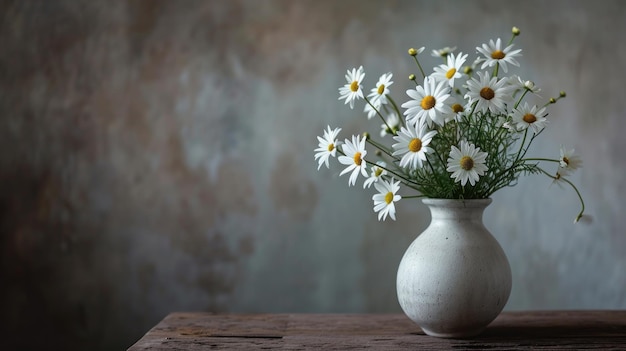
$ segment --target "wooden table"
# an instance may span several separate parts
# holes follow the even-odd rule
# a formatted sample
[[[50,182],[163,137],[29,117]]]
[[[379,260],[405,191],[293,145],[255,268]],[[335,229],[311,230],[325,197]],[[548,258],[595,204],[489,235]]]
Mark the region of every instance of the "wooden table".
[[[466,349],[479,350],[560,349],[577,350],[581,349],[626,350],[626,311],[538,311],[534,312],[504,312],[479,336],[469,339],[441,339],[425,335],[415,324],[402,314],[221,314],[199,313],[171,313],[129,349],[133,351],[148,350],[196,350],[219,349],[246,350],[264,349],[277,350],[347,350],[351,349],[388,350],[416,350]]]

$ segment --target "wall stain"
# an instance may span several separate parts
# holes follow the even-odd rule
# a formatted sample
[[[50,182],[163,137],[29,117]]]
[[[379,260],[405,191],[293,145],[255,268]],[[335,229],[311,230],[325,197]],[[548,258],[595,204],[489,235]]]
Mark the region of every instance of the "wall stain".
[[[268,191],[274,207],[277,211],[286,213],[293,219],[297,221],[305,221],[310,219],[314,209],[317,205],[318,199],[318,194],[314,183],[308,179],[308,175],[304,174],[294,155],[289,153],[283,153],[278,156],[270,178],[270,182]]]

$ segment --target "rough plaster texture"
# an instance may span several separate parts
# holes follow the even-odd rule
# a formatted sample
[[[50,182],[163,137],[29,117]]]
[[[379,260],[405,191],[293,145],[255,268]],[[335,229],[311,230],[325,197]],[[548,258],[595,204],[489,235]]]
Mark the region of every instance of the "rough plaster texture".
[[[395,75],[394,96],[401,101],[408,83],[402,79],[415,70],[405,49],[424,45],[431,49],[457,44],[464,53],[492,37],[508,37],[512,24],[523,29],[517,44],[524,50],[519,73],[543,87],[545,99],[563,88],[569,97],[553,107],[550,127],[535,146],[536,156],[555,156],[561,143],[578,148],[586,165],[573,179],[581,188],[594,222],[574,225],[572,219],[578,209],[575,194],[540,177],[523,178],[517,186],[497,193],[486,213],[486,223],[503,246],[513,269],[513,291],[506,309],[626,308],[625,159],[623,88],[626,51],[621,35],[626,31],[626,3],[618,1],[384,1],[223,1],[191,2],[149,1],[0,1],[0,17],[0,318],[3,343],[65,349],[124,349],[171,311],[196,310],[223,312],[400,312],[395,295],[395,272],[403,251],[430,220],[425,206],[405,200],[398,207],[398,222],[378,223],[373,212],[369,192],[347,187],[347,177],[338,177],[339,167],[318,172],[313,157],[316,139],[326,125],[343,126],[343,136],[379,126],[336,100],[346,69],[363,64],[371,87],[378,75],[391,70]]]

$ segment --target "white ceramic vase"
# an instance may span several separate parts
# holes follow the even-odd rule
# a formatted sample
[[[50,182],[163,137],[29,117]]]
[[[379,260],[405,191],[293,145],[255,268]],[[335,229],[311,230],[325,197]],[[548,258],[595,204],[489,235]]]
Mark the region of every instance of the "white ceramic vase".
[[[483,224],[483,211],[491,203],[491,199],[459,200],[437,199],[423,199],[431,212],[431,224],[412,243],[405,253],[400,263],[397,274],[397,293],[399,302],[406,315],[421,327],[426,334],[437,337],[454,338],[472,337],[482,332],[500,313],[507,302],[511,289],[511,272],[508,260],[500,245]]]

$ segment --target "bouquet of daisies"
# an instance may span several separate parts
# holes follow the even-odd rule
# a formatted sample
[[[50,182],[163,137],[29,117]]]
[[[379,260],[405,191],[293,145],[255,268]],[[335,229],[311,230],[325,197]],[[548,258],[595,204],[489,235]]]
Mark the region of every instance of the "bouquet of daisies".
[[[407,90],[408,101],[402,103],[403,113],[390,95],[393,73],[384,73],[366,97],[362,84],[365,74],[362,66],[347,71],[345,85],[339,88],[340,98],[353,109],[356,101],[365,100],[364,112],[369,119],[378,118],[382,121],[379,139],[367,133],[352,136],[342,142],[337,139],[341,129],[328,127],[318,139],[319,145],[315,152],[319,170],[322,165],[329,167],[329,158],[336,158],[345,168],[339,175],[349,174],[348,186],[355,185],[360,175],[364,178],[363,187],[368,189],[373,185],[378,192],[372,197],[379,221],[390,217],[395,220],[395,203],[404,198],[480,199],[489,197],[500,188],[515,185],[521,174],[543,174],[558,182],[571,186],[579,197],[582,209],[576,217],[577,222],[584,212],[584,202],[576,186],[566,177],[583,163],[573,150],[561,148],[559,158],[534,158],[527,155],[530,146],[548,124],[547,107],[565,96],[564,92],[540,105],[530,104],[525,100],[541,91],[534,84],[515,75],[505,76],[511,66],[519,66],[520,49],[514,49],[513,41],[521,32],[513,26],[511,41],[504,46],[500,38],[476,48],[479,58],[466,65],[468,54],[454,54],[455,47],[432,51],[433,56],[442,57],[444,63],[434,68],[432,74],[426,75],[418,59],[424,48],[407,50],[414,59],[422,79],[412,74],[408,78],[415,83],[415,88]],[[556,164],[556,171],[548,172],[542,165],[547,162]],[[401,187],[414,194],[399,195]],[[375,150],[369,154],[367,145]]]

